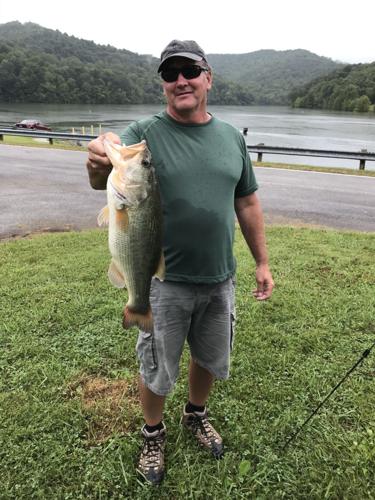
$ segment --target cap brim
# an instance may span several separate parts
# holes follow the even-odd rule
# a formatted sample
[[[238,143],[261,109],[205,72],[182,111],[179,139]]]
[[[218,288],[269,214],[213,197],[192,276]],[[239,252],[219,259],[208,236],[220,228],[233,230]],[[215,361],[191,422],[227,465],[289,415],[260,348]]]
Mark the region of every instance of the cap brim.
[[[181,53],[177,53],[171,54],[171,55],[164,58],[164,59],[159,66],[157,71],[160,72],[162,68],[166,61],[174,57],[183,57],[196,61],[202,61],[203,59],[203,57],[197,55],[192,53],[186,52],[179,52]]]

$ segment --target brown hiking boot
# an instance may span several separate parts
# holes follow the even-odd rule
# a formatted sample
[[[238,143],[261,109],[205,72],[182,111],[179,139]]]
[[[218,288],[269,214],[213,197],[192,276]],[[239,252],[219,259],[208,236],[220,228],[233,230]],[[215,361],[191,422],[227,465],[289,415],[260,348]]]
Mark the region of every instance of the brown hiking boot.
[[[164,452],[166,437],[166,428],[163,423],[163,429],[149,433],[145,428],[145,424],[142,428],[141,432],[144,439],[143,447],[141,452],[137,469],[148,482],[155,485],[160,484],[163,479],[165,470],[164,461]]]
[[[224,451],[223,446],[223,441],[221,437],[208,420],[207,411],[206,409],[202,412],[187,413],[184,406],[182,421],[182,424],[195,436],[201,446],[202,446],[209,450],[216,459],[220,459],[223,455]]]

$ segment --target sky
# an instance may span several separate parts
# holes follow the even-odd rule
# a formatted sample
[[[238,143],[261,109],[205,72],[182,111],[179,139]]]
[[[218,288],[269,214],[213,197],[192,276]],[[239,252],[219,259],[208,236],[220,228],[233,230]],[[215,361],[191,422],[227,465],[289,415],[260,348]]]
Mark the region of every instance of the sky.
[[[130,1],[120,0],[102,1],[66,0],[62,1],[34,0],[0,0],[0,24],[12,21],[31,22],[100,44],[108,44],[142,54],[149,54],[159,57],[162,50],[172,39],[195,39],[207,53],[245,53],[263,49],[287,50],[292,49],[305,49],[334,60],[350,63],[375,62],[374,22],[375,16],[375,0],[234,0],[220,2],[216,0],[148,0]]]

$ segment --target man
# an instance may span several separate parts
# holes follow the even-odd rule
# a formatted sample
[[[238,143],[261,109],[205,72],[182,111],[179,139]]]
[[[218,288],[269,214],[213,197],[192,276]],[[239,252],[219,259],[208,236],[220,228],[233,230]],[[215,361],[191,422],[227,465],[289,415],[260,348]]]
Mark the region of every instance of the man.
[[[234,222],[235,214],[256,263],[256,276],[257,288],[254,292],[255,299],[266,300],[272,295],[273,282],[268,263],[261,206],[256,194],[257,185],[244,139],[238,130],[207,113],[207,94],[212,85],[212,73],[205,54],[196,42],[174,40],[162,51],[159,69],[167,104],[166,111],[147,119],[131,124],[120,138],[111,133],[105,135],[113,141],[130,145],[145,139],[151,152],[161,192],[164,220],[164,252],[166,263],[166,275],[164,283],[154,278],[151,289],[151,303],[154,319],[153,335],[140,331],[136,350],[140,360],[140,392],[145,424],[142,429],[144,443],[137,468],[149,482],[156,484],[162,480],[164,473],[164,451],[166,428],[162,420],[165,397],[172,389],[177,378],[180,358],[185,340],[189,343],[191,355],[189,371],[189,398],[183,410],[182,423],[216,459],[223,455],[223,440],[208,419],[206,405],[214,380],[228,378],[230,353],[233,341],[235,261],[233,255]],[[104,190],[111,167],[102,144],[103,136],[90,143],[87,166],[92,187]]]

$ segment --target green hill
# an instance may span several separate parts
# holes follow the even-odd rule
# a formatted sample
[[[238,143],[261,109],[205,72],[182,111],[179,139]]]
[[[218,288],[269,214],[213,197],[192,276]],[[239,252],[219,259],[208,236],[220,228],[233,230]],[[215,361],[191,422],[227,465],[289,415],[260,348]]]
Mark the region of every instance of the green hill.
[[[296,107],[327,109],[341,111],[347,111],[366,112],[375,110],[375,62],[367,64],[362,64],[348,65],[328,75],[316,79],[303,87],[292,92],[290,96],[292,105]]]
[[[264,50],[243,54],[212,54],[208,55],[209,60],[215,71],[228,80],[243,84],[254,95],[256,103],[263,104],[289,104],[289,95],[293,88],[303,85],[315,78],[331,72],[342,65],[329,59],[322,57],[305,50],[298,49],[284,51]]]
[[[160,79],[156,72],[158,59],[148,55],[143,55],[106,45],[101,45],[31,23],[22,24],[16,21],[0,25],[0,102],[81,103],[119,103],[158,103],[163,101]],[[338,67],[337,63],[304,50],[285,51],[263,50],[247,54],[231,55],[212,54],[208,56],[215,73],[214,85],[209,97],[210,104],[288,104],[288,95],[292,89]]]
[[[160,77],[156,73],[158,59],[151,56],[141,55],[125,50],[117,49],[109,45],[100,45],[31,23],[12,22],[0,25],[0,102],[80,103],[116,103],[120,104],[133,103],[158,103],[163,101]],[[252,94],[243,89],[241,85],[225,81],[218,76],[214,90],[210,94],[210,102],[214,104],[251,104],[254,100]]]
[[[147,56],[141,56],[125,50],[119,50],[113,47],[100,45],[30,23],[11,22],[0,26],[0,101],[5,102],[85,103],[152,103],[161,101],[160,82],[154,71],[155,62]]]

